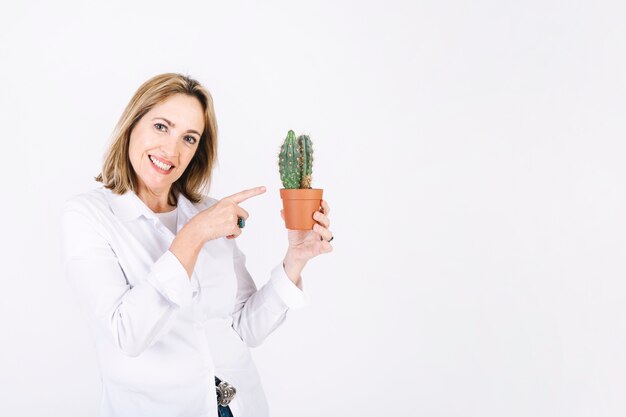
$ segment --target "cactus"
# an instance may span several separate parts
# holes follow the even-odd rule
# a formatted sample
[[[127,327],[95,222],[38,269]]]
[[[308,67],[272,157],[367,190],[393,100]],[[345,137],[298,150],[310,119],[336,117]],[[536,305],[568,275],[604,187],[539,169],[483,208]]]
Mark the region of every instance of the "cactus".
[[[311,189],[313,153],[312,144],[309,136],[305,135],[296,136],[294,132],[290,130],[281,147],[279,155],[279,168],[281,179],[285,189]]]

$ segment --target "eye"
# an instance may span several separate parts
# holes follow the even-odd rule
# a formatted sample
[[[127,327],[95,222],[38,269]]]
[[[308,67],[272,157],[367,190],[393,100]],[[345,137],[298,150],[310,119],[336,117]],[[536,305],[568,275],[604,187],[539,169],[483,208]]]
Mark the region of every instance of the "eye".
[[[167,130],[162,130],[161,127],[165,129],[167,129],[167,127],[161,123],[155,123],[154,126],[155,126],[157,130],[161,131],[165,131]]]
[[[197,141],[195,137],[191,136],[186,136],[185,139],[190,139],[192,140],[187,142],[194,145]]]

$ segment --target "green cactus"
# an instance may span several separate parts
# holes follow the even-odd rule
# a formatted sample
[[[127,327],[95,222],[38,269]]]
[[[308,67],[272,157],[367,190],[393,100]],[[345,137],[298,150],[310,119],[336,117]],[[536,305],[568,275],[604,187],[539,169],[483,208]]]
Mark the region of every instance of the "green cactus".
[[[296,136],[294,132],[290,130],[281,147],[279,155],[279,168],[281,179],[285,189],[311,189],[313,153],[312,144],[309,136],[305,135]]]

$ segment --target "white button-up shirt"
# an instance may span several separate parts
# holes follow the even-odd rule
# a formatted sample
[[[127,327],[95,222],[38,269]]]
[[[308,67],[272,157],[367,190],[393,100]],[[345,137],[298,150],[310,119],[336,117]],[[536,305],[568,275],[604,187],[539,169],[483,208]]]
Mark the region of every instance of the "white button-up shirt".
[[[181,263],[169,249],[175,237],[132,190],[120,196],[102,187],[70,198],[64,205],[62,217],[63,258],[66,273],[87,315],[98,357],[103,389],[101,417],[177,416],[184,417],[203,417],[218,416],[214,375],[234,386],[238,392],[230,405],[234,417],[262,417],[268,415],[267,402],[248,347],[258,345],[285,320],[287,309],[307,305],[307,297],[287,276],[281,263],[272,270],[269,281],[258,290],[245,266],[245,257],[233,239],[220,238],[206,242],[199,254],[191,279]],[[196,214],[216,203],[215,199],[209,197],[195,204],[179,194],[177,232]]]

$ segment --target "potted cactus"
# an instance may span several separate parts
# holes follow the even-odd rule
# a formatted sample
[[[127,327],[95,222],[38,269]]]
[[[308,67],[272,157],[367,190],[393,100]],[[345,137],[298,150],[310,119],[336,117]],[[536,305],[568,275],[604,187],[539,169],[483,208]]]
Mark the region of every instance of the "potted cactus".
[[[280,193],[283,204],[286,228],[296,230],[311,230],[315,222],[313,216],[314,212],[319,210],[321,204],[323,189],[311,189],[311,182],[313,155],[312,143],[308,135],[296,136],[294,132],[290,130],[281,147],[278,161],[281,180],[284,188],[280,189]]]

